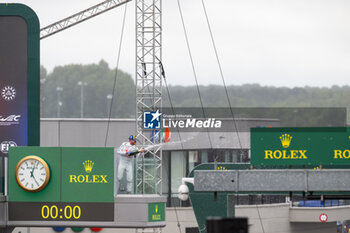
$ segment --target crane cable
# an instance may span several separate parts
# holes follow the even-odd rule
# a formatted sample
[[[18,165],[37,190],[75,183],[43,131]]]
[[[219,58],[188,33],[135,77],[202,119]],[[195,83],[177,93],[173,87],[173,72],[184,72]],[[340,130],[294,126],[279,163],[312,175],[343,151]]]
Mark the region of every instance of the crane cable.
[[[167,81],[165,74],[164,67],[162,63],[163,62],[159,62],[161,73],[163,77],[167,92],[169,101],[171,108],[173,116],[174,114],[175,120],[177,119],[176,114],[174,109],[173,104],[170,93],[168,86]],[[184,150],[183,142],[182,141],[180,132],[178,127],[176,127],[179,138],[179,142],[180,140],[182,150]]]
[[[178,7],[182,24],[183,29],[185,37],[189,56],[191,63],[193,73],[197,89],[197,91],[201,107],[203,115],[204,119],[205,117],[205,113],[201,95],[198,82],[196,70],[194,64],[191,50],[185,24],[184,19],[182,12],[181,5],[179,0],[177,0]],[[176,207],[174,206],[176,208],[174,208],[177,220],[177,225],[180,232],[181,233],[181,229],[179,220]],[[207,128],[207,133],[210,145],[210,148],[213,149],[212,142],[209,133],[208,129]],[[167,83],[165,79],[165,83],[168,91]],[[216,158],[215,156],[215,160],[216,162]]]
[[[167,92],[169,100],[170,105],[173,113],[175,117],[175,121],[176,119],[176,113],[175,113],[171,97],[167,82],[167,80],[165,74],[164,68],[162,63],[160,61],[159,66],[160,64],[161,73],[163,77]],[[179,230],[180,233],[182,233],[181,229],[181,225],[179,219],[177,209],[174,203],[173,207],[174,207],[177,222],[177,226]],[[183,141],[182,143],[181,135],[179,129],[180,128],[177,128],[177,132],[179,136],[179,142],[180,140],[182,150],[184,150]]]
[[[175,203],[173,206],[174,208],[177,221],[177,226],[179,230],[180,233],[182,233],[181,228],[181,227],[178,215],[177,209]],[[173,202],[174,204],[174,201]]]
[[[205,0],[201,0],[205,16],[207,24],[210,34],[212,44],[215,52],[215,56],[217,61],[218,67],[220,71],[220,75],[223,83],[225,92],[228,102],[230,110],[234,125],[235,130],[237,135],[239,146],[241,150],[243,149],[240,137],[238,131],[238,129],[236,121],[234,117],[234,113],[233,111],[231,102],[229,96],[228,91],[225,80],[221,64],[218,54],[215,41],[213,35],[206,8],[204,1]]]
[[[206,117],[203,104],[201,95],[198,82],[196,70],[194,64],[191,50],[185,24],[182,12],[181,5],[179,0],[177,0],[179,12],[180,14],[182,25],[184,32],[185,37],[188,51],[194,77],[196,84],[198,95],[202,111],[204,119]],[[210,137],[208,128],[206,129],[210,145],[210,149],[213,149],[212,142]]]
[[[221,65],[216,46],[213,34],[209,20],[209,19],[204,1],[205,0],[201,0],[207,24],[210,34],[212,44],[215,52],[215,56],[217,61],[218,67],[220,71],[220,75],[224,86],[225,92],[227,98],[233,121],[239,144],[242,153],[243,146],[242,148],[242,145],[238,131],[236,120],[235,120],[231,102],[229,96],[226,84]],[[258,206],[256,204],[256,207],[258,214],[260,222],[260,223],[263,233],[265,233],[265,231],[260,213]]]
[[[119,47],[118,51],[116,68],[114,78],[113,88],[112,93],[112,97],[110,103],[107,125],[106,134],[105,138],[104,147],[106,147],[109,133],[110,121],[112,113],[112,110],[116,88],[116,85],[118,77],[118,72],[120,57],[122,44],[124,33],[125,22],[127,10],[127,4],[126,2],[125,6],[122,24],[122,29],[120,37]]]
[[[262,220],[258,206],[259,205],[255,205],[256,207],[260,222],[260,223],[263,233],[265,233],[265,232]]]

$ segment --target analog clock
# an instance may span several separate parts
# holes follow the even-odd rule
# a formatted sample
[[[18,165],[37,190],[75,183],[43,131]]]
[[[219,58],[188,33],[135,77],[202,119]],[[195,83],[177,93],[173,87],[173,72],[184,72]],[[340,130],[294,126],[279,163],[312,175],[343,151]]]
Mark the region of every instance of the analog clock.
[[[20,160],[17,165],[15,171],[15,176],[17,184],[24,190],[28,192],[38,192],[45,188],[49,181],[50,177],[50,171],[47,163],[41,158],[37,156],[31,156],[27,156]]]

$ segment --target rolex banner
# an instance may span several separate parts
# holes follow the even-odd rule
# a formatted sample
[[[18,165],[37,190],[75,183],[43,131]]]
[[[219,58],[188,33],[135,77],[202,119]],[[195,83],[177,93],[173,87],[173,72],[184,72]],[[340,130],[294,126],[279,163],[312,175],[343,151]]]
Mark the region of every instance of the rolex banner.
[[[9,182],[8,186],[9,216],[9,221],[110,221],[114,221],[114,153],[113,148],[86,148],[54,147],[14,147],[9,149]],[[26,209],[31,211],[22,211]]]
[[[62,148],[62,190],[70,190],[62,192],[62,201],[67,202],[114,202],[114,153],[112,148]],[[80,196],[76,194],[80,192]]]
[[[308,165],[312,166],[327,165],[350,165],[350,128],[344,127],[324,127],[320,128],[251,128],[251,164],[255,166],[260,165]]]

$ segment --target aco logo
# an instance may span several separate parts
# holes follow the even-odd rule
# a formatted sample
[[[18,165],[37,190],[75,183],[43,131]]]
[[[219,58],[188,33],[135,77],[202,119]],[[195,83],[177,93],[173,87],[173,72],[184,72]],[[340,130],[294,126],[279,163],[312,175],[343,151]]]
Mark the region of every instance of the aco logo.
[[[154,209],[154,213],[152,215],[152,220],[161,220],[161,216],[159,212],[158,211],[158,205],[156,204]]]
[[[285,133],[280,136],[279,139],[283,148],[285,148],[286,149],[278,150],[265,150],[264,153],[265,156],[264,159],[283,159],[281,160],[290,159],[307,159],[307,154],[306,156],[307,150],[285,150],[290,147],[293,137],[290,135]]]
[[[76,174],[69,175],[69,183],[108,183],[107,176],[107,175],[94,174],[90,174],[93,170],[94,165],[95,163],[94,162],[90,160],[87,160],[82,163],[84,170],[86,173],[87,174],[82,174],[74,175]]]

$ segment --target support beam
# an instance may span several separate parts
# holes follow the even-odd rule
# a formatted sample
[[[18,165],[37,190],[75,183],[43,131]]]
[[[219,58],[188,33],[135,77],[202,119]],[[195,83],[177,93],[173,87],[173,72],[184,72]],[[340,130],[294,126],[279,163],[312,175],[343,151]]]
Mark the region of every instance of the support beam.
[[[103,13],[128,2],[132,0],[107,0],[100,3],[89,8],[79,12],[73,15],[59,21],[49,25],[45,27],[40,30],[40,39],[43,39],[73,26],[91,18]]]

